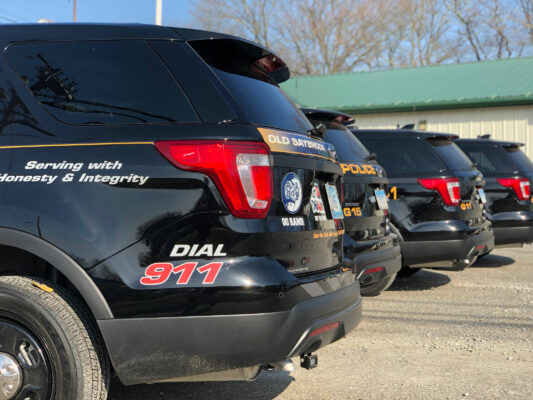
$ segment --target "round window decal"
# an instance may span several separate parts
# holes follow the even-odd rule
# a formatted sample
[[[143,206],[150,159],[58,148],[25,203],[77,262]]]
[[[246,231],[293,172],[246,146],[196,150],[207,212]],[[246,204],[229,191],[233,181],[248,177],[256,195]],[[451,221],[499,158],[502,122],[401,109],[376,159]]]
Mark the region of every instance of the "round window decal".
[[[294,214],[298,212],[301,206],[302,202],[303,193],[302,192],[302,184],[299,177],[295,173],[291,172],[286,174],[282,182],[281,195],[283,203],[285,208],[289,213]]]

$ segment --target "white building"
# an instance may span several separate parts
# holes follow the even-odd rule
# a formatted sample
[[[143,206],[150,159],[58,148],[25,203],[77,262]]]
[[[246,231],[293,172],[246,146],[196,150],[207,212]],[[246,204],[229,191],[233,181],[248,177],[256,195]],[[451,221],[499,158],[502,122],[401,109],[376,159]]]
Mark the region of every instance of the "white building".
[[[516,59],[382,71],[339,74],[320,76],[292,78],[281,87],[299,104],[306,107],[333,109],[354,115],[358,128],[394,128],[412,123],[419,129],[458,134],[462,137],[473,138],[483,134],[491,134],[492,138],[526,143],[525,151],[533,160],[533,58]]]

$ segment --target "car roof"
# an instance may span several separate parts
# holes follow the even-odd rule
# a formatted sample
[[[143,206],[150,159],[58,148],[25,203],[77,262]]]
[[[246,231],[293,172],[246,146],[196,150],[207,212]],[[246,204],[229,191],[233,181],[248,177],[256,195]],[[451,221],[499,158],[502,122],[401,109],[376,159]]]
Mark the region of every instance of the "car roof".
[[[161,39],[185,41],[194,41],[220,39],[230,40],[236,42],[241,50],[250,60],[255,61],[267,56],[274,56],[280,65],[286,68],[287,73],[283,80],[289,79],[290,73],[284,61],[276,54],[270,50],[256,43],[235,36],[209,31],[135,23],[120,24],[116,23],[105,24],[99,23],[37,23],[35,24],[12,24],[0,25],[0,45],[4,48],[12,44],[35,42],[91,40],[151,39]],[[284,81],[280,79],[278,83]]]
[[[520,147],[524,146],[524,143],[518,142],[500,140],[496,140],[488,138],[477,138],[475,139],[469,138],[467,139],[457,139],[456,141],[461,143],[465,143],[477,145],[488,144],[486,143],[492,144],[490,143],[504,147]]]
[[[404,137],[423,138],[427,139],[436,138],[448,139],[452,140],[458,138],[458,136],[454,134],[442,133],[419,130],[409,129],[352,129],[352,132],[356,134],[374,135],[378,136],[397,137]]]
[[[303,108],[299,109],[309,118],[324,120],[334,120],[338,117],[342,117],[347,120],[347,123],[352,123],[355,121],[351,115],[344,113],[332,110],[321,109]]]

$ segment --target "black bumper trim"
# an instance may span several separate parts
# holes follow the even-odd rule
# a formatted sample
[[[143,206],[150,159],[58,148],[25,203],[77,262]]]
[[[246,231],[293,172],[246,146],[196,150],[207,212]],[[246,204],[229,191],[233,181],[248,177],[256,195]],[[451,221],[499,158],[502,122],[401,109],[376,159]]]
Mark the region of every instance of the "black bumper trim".
[[[482,255],[491,251],[494,247],[494,232],[489,230],[475,235],[469,236],[461,240],[446,240],[424,241],[411,241],[401,242],[402,254],[406,265],[410,266],[419,264],[430,263],[441,261],[460,260],[464,259],[473,255]]]
[[[124,385],[149,383],[181,377],[278,362],[304,351],[315,350],[339,339],[356,327],[361,319],[361,300],[359,284],[356,282],[348,287],[298,303],[289,311],[255,314],[225,315],[160,318],[99,320],[98,324],[104,337],[114,369]],[[338,328],[309,337],[315,329],[339,321]]]
[[[528,226],[504,226],[500,227],[496,226],[494,227],[495,245],[497,246],[513,244],[518,244],[529,243],[533,242],[533,226],[532,225]]]

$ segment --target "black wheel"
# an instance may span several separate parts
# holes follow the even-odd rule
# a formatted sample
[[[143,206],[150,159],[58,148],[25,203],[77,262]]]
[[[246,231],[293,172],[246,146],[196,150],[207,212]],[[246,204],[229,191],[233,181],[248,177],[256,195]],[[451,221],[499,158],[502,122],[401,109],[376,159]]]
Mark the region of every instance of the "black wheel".
[[[422,269],[423,268],[416,268],[404,267],[398,272],[398,276],[405,278],[409,277],[413,275]]]
[[[0,390],[0,398],[8,400],[106,400],[109,381],[109,363],[103,342],[89,311],[83,303],[62,288],[39,279],[17,276],[0,276],[0,365],[3,361],[10,366],[0,370],[0,389],[8,387],[9,394],[3,394]]]
[[[384,291],[389,288],[396,278],[396,274],[392,274],[373,283],[369,285],[361,286],[360,290],[362,296],[366,296],[370,297],[378,295]]]

